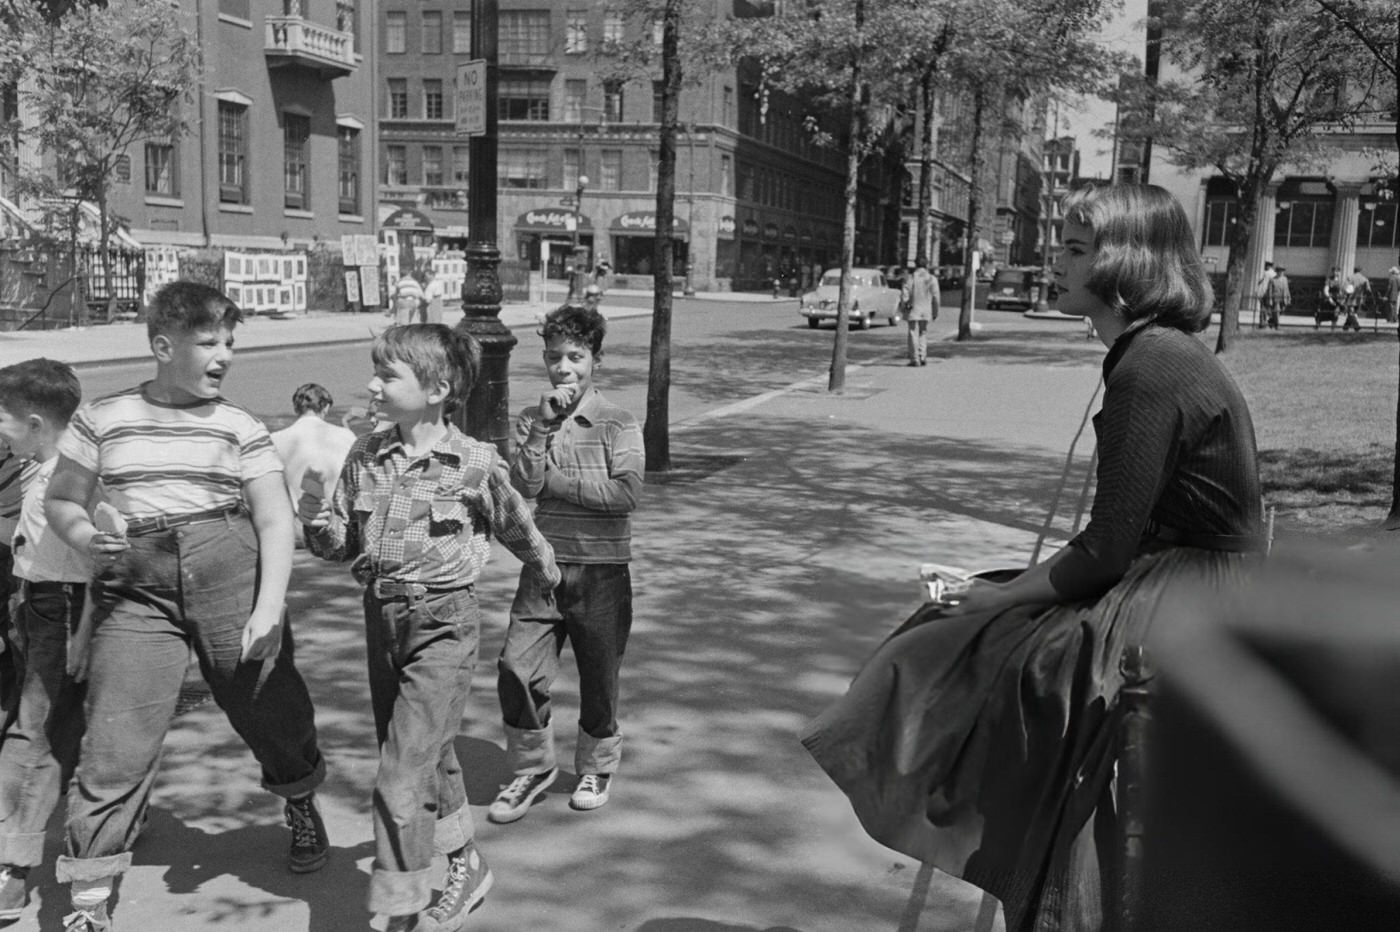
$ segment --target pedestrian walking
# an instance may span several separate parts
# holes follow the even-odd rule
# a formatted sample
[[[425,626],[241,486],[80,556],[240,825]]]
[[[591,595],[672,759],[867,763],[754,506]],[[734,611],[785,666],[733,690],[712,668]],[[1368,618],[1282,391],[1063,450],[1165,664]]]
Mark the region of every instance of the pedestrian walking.
[[[233,329],[242,316],[237,306],[211,287],[181,280],[160,288],[150,304],[147,328],[156,371],[152,381],[84,404],[57,445],[60,458],[50,483],[45,514],[54,532],[72,548],[92,555],[95,570],[85,733],[69,809],[65,852],[56,863],[58,880],[71,884],[73,908],[66,932],[105,932],[112,927],[107,905],[115,879],[127,870],[159,766],[163,741],[174,714],[192,647],[215,700],[261,765],[263,787],[285,800],[284,813],[293,836],[287,867],[298,874],[318,870],[328,861],[329,844],[313,793],[325,776],[309,693],[294,663],[292,633],[282,617],[294,543],[281,466],[264,424],[220,394],[232,362]],[[126,525],[125,532],[99,530],[86,510],[99,483]]]
[[[543,328],[544,362],[551,386],[518,417],[511,479],[518,491],[537,501],[536,522],[553,547],[563,579],[556,589],[542,588],[538,577],[522,572],[499,661],[498,691],[513,778],[487,809],[492,822],[507,823],[523,817],[534,800],[556,779],[559,771],[554,743],[552,691],[564,642],[571,643],[579,676],[580,712],[573,759],[578,781],[569,802],[575,810],[593,810],[606,804],[621,760],[623,736],[618,720],[620,667],[632,624],[631,517],[641,492],[645,460],[640,425],[630,413],[606,400],[595,386],[595,372],[602,355],[607,321],[594,309],[563,306],[547,315]]]
[[[1343,298],[1342,302],[1345,318],[1342,329],[1360,331],[1359,313],[1365,302],[1372,294],[1370,282],[1358,265],[1345,279],[1342,286]]]
[[[908,367],[926,366],[927,362],[927,329],[930,322],[938,317],[941,299],[937,279],[929,272],[927,260],[919,257],[916,261],[914,271],[906,277],[901,288],[900,309],[908,328],[907,341]]]
[[[454,742],[464,712],[478,648],[482,614],[474,587],[496,538],[525,563],[524,573],[542,593],[550,593],[560,579],[552,548],[536,528],[495,447],[466,436],[446,418],[467,398],[480,370],[480,348],[475,339],[438,323],[389,328],[372,346],[374,373],[367,388],[379,414],[393,426],[359,439],[352,448],[329,502],[316,490],[307,488],[299,502],[308,548],[323,560],[352,560],[353,577],[362,584],[370,692],[380,754],[372,805],[375,846],[368,901],[369,911],[390,916],[387,932],[456,932],[488,893],[495,878],[475,843],[474,826]],[[448,856],[444,891],[430,909],[433,855]]]
[[[1390,267],[1387,273],[1387,306],[1388,320],[1393,323],[1400,320],[1400,257],[1397,257],[1396,263]]]
[[[68,639],[84,604],[92,564],[86,554],[75,551],[52,532],[44,515],[44,496],[58,459],[57,445],[81,399],[80,383],[70,366],[48,359],[34,359],[0,369],[0,436],[15,455],[37,465],[25,491],[14,535],[14,572],[21,597],[13,620],[12,653],[22,655],[23,680],[17,718],[0,747],[0,923],[19,920],[27,902],[27,874],[42,863],[46,825],[75,767],[84,724],[83,709],[84,687],[68,673]]]
[[[1262,275],[1256,284],[1255,297],[1261,312],[1256,323],[1256,328],[1263,328],[1266,324],[1265,315],[1267,311],[1269,286],[1277,274],[1272,260],[1265,260]]]
[[[413,274],[406,274],[395,284],[390,306],[395,325],[403,325],[421,322],[424,315],[425,295],[421,284]]]
[[[421,316],[421,322],[439,324],[443,322],[444,305],[444,287],[433,266],[429,264],[424,268],[422,285],[423,293],[423,308]]]
[[[1264,306],[1266,314],[1266,322],[1269,329],[1277,330],[1279,326],[1279,316],[1291,306],[1291,298],[1290,285],[1284,267],[1280,266],[1275,269],[1275,273],[1268,281],[1265,286]]]
[[[330,423],[326,419],[334,403],[331,393],[323,386],[315,382],[302,384],[293,392],[292,403],[297,419],[287,427],[271,433],[271,440],[284,466],[284,480],[290,508],[295,512],[305,479],[309,473],[319,483],[332,486],[339,476],[347,455],[356,438],[354,432],[344,426]],[[294,522],[297,540],[301,540],[302,532],[299,522]]]
[[[1325,321],[1330,322],[1331,328],[1335,330],[1342,298],[1342,287],[1339,268],[1333,267],[1320,292],[1314,316],[1315,320],[1315,330],[1319,329],[1321,323]]]
[[[978,580],[960,603],[923,605],[866,663],[847,694],[806,729],[803,743],[850,799],[866,830],[879,842],[978,885],[1002,901],[1007,930],[1062,929],[1092,932],[1114,908],[1097,867],[1115,856],[1095,844],[1113,837],[1114,707],[1123,676],[1118,666],[1125,647],[1141,643],[1163,598],[1197,583],[1218,590],[1244,578],[1263,544],[1254,432],[1246,402],[1224,366],[1195,335],[1209,324],[1212,291],[1185,212],[1166,190],[1150,185],[1117,185],[1074,191],[1063,203],[1063,249],[1054,266],[1061,311],[1090,316],[1109,351],[1104,363],[1105,394],[1095,426],[1098,437],[1097,491],[1087,527],[1056,555],[1000,585]]]

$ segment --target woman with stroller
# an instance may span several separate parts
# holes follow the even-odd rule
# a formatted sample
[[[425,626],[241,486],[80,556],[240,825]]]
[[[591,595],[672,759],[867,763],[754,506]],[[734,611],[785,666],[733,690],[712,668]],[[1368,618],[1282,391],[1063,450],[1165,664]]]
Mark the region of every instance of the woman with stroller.
[[[1106,392],[1095,424],[1099,454],[1097,493],[1087,527],[1052,558],[1000,584],[978,580],[960,604],[926,603],[876,651],[843,697],[807,728],[803,743],[848,797],[867,831],[878,841],[986,889],[1002,901],[1008,932],[1100,929],[1114,897],[1099,846],[1114,835],[1112,779],[1123,649],[1143,642],[1162,601],[1185,586],[1228,587],[1244,577],[1262,547],[1260,491],[1253,426],[1245,400],[1223,365],[1195,335],[1208,325],[1213,296],[1185,213],[1169,192],[1151,185],[1118,185],[1074,191],[1064,202],[1064,249],[1053,270],[1063,313],[1088,315],[1109,351],[1103,365]]]

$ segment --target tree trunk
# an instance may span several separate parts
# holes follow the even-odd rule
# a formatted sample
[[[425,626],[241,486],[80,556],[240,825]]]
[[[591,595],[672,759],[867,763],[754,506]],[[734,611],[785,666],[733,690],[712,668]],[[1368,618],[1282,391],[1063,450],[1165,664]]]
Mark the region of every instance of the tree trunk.
[[[679,51],[679,27],[681,0],[666,0],[663,16],[662,60],[663,74],[662,117],[657,187],[656,232],[654,243],[654,302],[650,344],[646,412],[643,433],[647,471],[665,471],[671,468],[669,441],[669,392],[671,377],[671,339],[673,300],[674,215],[678,103],[682,79]]]
[[[1392,500],[1388,516],[1383,526],[1387,530],[1400,529],[1400,398],[1398,396],[1396,414],[1396,434],[1392,489]],[[1397,109],[1400,109],[1400,16],[1397,16],[1394,55],[1392,60],[1396,66],[1394,77]],[[1392,186],[1396,194],[1400,197],[1400,162],[1397,162],[1396,173]],[[1394,132],[1398,159],[1400,157],[1400,119],[1395,124]],[[1397,339],[1400,340],[1400,328],[1397,328]],[[1396,371],[1400,374],[1400,363]]]
[[[1248,271],[1245,267],[1251,249],[1260,196],[1265,175],[1247,176],[1241,187],[1241,195],[1237,201],[1237,219],[1230,233],[1226,272],[1225,295],[1219,305],[1219,327],[1215,351],[1218,355],[1227,352],[1234,338],[1239,332],[1239,309],[1244,298],[1252,292],[1254,283],[1246,280]]]
[[[935,68],[931,65],[925,72],[920,82],[919,106],[923,130],[920,140],[920,167],[916,258],[931,266],[936,265],[930,256],[930,228],[932,221],[934,141],[936,120],[934,114],[934,84]]]
[[[966,242],[964,254],[964,285],[958,322],[957,341],[970,340],[976,289],[976,273],[973,260],[978,243],[981,205],[981,185],[985,158],[982,149],[982,139],[986,100],[984,90],[978,86],[973,95],[973,117],[969,174],[970,178]]]
[[[104,314],[106,323],[111,323],[115,319],[117,303],[114,287],[114,274],[110,241],[108,204],[105,190],[98,194],[97,203],[99,218],[99,235],[98,260],[102,263],[104,288],[106,296]]]
[[[838,295],[838,309],[827,391],[838,394],[844,390],[849,337],[850,275],[854,257],[855,219],[862,145],[861,96],[861,63],[857,58],[852,61],[848,101],[849,110],[847,167],[845,187],[841,261],[841,277]],[[855,24],[858,31],[863,25],[864,0],[857,0],[855,11]]]

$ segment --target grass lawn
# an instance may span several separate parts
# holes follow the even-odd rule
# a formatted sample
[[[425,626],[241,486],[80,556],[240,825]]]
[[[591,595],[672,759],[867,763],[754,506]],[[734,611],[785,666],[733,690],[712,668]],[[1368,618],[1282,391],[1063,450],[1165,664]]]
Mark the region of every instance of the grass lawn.
[[[1276,534],[1356,534],[1376,529],[1389,511],[1395,450],[1397,385],[1400,381],[1400,348],[1394,331],[1348,333],[1284,327],[1281,331],[1245,330],[1223,358],[1249,401],[1256,429],[1266,504],[1276,507]],[[1214,331],[1204,337],[1214,345]]]

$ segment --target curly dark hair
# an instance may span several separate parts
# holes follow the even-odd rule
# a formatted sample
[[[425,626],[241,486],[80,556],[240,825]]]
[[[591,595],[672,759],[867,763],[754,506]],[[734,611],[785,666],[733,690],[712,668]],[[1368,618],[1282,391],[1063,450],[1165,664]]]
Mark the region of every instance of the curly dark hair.
[[[603,340],[607,329],[607,319],[596,309],[577,305],[565,305],[547,314],[539,333],[547,341],[555,336],[561,336],[582,346],[588,346],[595,358],[601,357]]]

